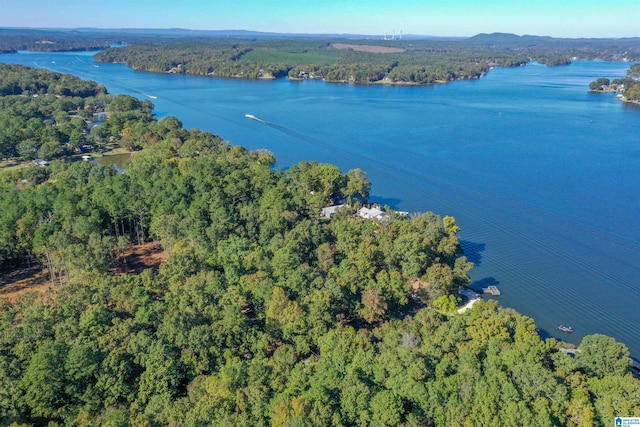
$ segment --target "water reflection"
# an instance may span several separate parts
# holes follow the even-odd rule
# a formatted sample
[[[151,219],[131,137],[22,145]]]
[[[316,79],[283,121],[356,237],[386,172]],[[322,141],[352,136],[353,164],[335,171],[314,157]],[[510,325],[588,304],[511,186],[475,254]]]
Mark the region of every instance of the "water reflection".
[[[117,154],[107,155],[97,158],[98,163],[103,165],[112,166],[116,169],[118,173],[124,173],[127,164],[131,157],[131,153],[125,153],[123,154]]]

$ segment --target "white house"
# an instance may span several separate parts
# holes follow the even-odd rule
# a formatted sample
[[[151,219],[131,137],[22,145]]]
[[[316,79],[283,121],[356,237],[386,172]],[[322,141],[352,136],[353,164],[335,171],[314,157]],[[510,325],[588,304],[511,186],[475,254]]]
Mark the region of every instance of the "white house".
[[[376,207],[368,208],[363,206],[358,212],[359,216],[368,219],[381,220],[388,219],[389,215]]]
[[[331,218],[338,210],[343,209],[351,209],[349,205],[345,204],[341,204],[337,205],[329,206],[322,208],[321,212],[321,216],[327,218]]]

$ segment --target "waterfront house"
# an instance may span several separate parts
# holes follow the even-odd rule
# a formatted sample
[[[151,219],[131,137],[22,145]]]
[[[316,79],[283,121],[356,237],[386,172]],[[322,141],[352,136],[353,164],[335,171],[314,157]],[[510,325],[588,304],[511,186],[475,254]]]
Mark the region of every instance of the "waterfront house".
[[[358,211],[358,215],[363,218],[377,220],[381,221],[389,218],[388,214],[376,207],[366,208],[368,207],[363,207]]]
[[[339,210],[348,209],[350,212],[351,208],[349,205],[345,204],[341,204],[337,205],[329,206],[322,208],[321,212],[321,216],[329,219]]]

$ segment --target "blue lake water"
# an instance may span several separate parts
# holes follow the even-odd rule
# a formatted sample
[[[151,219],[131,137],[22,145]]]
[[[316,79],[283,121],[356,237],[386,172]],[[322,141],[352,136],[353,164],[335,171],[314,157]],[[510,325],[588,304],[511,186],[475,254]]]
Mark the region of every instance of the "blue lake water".
[[[196,127],[214,132],[235,144],[251,148],[266,148],[274,152],[281,168],[305,159],[334,163],[345,171],[357,167],[364,169],[373,183],[373,199],[405,211],[432,211],[455,216],[462,229],[461,236],[467,256],[478,265],[472,272],[475,287],[495,283],[501,290],[500,303],[533,317],[542,332],[577,344],[585,334],[604,333],[624,342],[636,358],[640,352],[640,108],[619,103],[611,94],[588,94],[588,83],[598,77],[623,77],[630,63],[578,61],[563,67],[548,67],[536,64],[514,68],[496,68],[481,80],[426,87],[330,85],[319,81],[245,81],[136,72],[122,65],[94,63],[90,53],[23,53],[0,55],[1,62],[25,64],[69,73],[104,84],[111,93],[125,93],[152,100],[159,117],[174,115],[188,128]],[[560,323],[574,327],[574,334],[566,334],[554,329]],[[245,114],[254,114],[268,123],[246,119]]]

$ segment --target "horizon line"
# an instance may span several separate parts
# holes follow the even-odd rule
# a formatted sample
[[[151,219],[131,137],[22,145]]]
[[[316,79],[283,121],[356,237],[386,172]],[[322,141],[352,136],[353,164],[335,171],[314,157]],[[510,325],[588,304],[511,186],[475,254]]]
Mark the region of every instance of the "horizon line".
[[[111,31],[177,31],[200,32],[215,32],[219,33],[232,32],[240,32],[269,35],[310,36],[331,36],[384,37],[384,33],[378,34],[352,33],[343,32],[311,33],[287,32],[267,31],[240,29],[201,29],[177,27],[30,27],[22,26],[18,27],[4,26],[0,26],[0,30],[33,30],[75,31],[88,30]],[[511,35],[519,37],[534,37],[560,39],[574,40],[585,39],[610,39],[614,40],[625,39],[640,39],[639,36],[596,37],[592,36],[572,37],[561,37],[545,35],[529,34],[521,34],[499,31],[494,32],[481,32],[470,36],[458,35],[442,35],[407,33],[403,33],[401,38],[396,36],[395,42],[407,37],[462,39],[474,37],[478,35]]]

